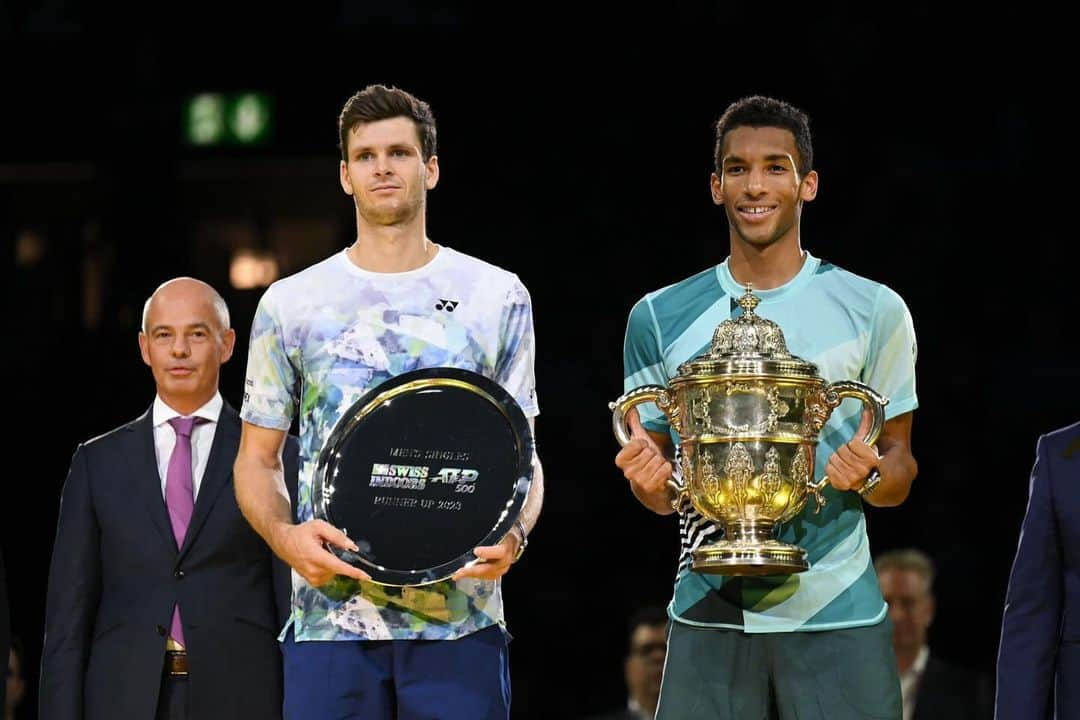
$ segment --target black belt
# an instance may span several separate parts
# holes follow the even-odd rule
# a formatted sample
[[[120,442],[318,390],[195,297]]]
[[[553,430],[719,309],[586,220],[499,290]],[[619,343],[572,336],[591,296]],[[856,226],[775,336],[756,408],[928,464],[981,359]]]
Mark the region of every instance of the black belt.
[[[186,651],[178,651],[170,650],[166,651],[165,666],[165,673],[171,676],[188,676],[188,661]]]

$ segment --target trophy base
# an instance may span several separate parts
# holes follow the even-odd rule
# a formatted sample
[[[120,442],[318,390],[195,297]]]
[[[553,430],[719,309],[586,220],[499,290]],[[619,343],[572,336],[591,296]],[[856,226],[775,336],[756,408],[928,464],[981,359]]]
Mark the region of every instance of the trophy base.
[[[802,572],[809,568],[806,551],[797,546],[773,540],[754,542],[721,540],[693,551],[693,571],[702,573],[744,576],[784,575]]]

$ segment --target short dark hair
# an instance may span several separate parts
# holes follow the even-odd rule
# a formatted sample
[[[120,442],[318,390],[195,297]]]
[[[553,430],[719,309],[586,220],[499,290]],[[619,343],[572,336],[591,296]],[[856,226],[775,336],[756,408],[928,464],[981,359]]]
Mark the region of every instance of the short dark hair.
[[[715,124],[715,140],[714,159],[717,175],[722,173],[723,142],[727,133],[739,127],[774,127],[790,131],[794,138],[798,154],[797,169],[800,175],[805,177],[813,168],[813,152],[808,115],[793,105],[784,101],[760,95],[755,95],[742,98],[730,104]]]
[[[879,574],[885,570],[892,569],[914,571],[924,580],[924,587],[928,593],[932,590],[935,574],[934,563],[928,555],[920,550],[913,548],[901,548],[881,553],[874,562],[875,570]]]
[[[659,605],[648,605],[637,608],[628,618],[626,640],[626,649],[628,654],[634,654],[633,637],[637,629],[643,626],[652,627],[668,625],[669,619],[666,607]]]
[[[628,633],[628,637],[633,635],[636,629],[641,626],[650,626],[663,625],[667,624],[669,617],[666,608],[659,605],[651,605],[638,608],[630,617],[627,625]]]
[[[372,84],[359,91],[347,100],[340,114],[338,122],[339,132],[339,145],[343,160],[347,161],[348,135],[357,125],[399,117],[409,118],[415,123],[421,143],[422,158],[425,162],[436,154],[436,125],[434,116],[428,103],[401,89],[380,84]]]

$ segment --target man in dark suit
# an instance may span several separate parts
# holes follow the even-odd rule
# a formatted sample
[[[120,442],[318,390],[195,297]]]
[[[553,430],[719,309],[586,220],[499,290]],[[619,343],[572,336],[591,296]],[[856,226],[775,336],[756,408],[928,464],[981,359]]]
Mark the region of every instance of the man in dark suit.
[[[875,561],[875,568],[893,627],[893,644],[901,682],[904,720],[991,720],[993,697],[990,679],[987,675],[945,661],[931,653],[928,644],[928,632],[935,615],[935,599],[933,594],[934,566],[929,556],[913,547],[881,553]]]
[[[157,395],[152,405],[141,417],[77,447],[62,494],[57,531],[48,580],[45,635],[39,694],[41,720],[133,720],[278,719],[282,713],[282,658],[276,636],[287,613],[287,573],[240,513],[233,490],[232,469],[240,437],[240,418],[218,393],[220,366],[232,355],[235,339],[224,300],[211,286],[191,278],[175,278],[157,288],[145,305],[139,343],[143,360],[152,369]],[[295,484],[296,442],[286,452],[286,476]]]
[[[1029,500],[1010,577],[1003,616],[997,668],[996,720],[1080,719],[1080,422],[1039,437],[1030,481]]]

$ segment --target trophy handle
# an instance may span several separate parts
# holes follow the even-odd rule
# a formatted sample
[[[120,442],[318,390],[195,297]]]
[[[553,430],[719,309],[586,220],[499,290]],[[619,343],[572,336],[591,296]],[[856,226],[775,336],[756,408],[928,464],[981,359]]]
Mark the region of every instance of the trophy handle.
[[[866,385],[855,381],[838,381],[829,385],[822,390],[822,399],[828,409],[828,414],[839,405],[844,398],[851,397],[859,399],[871,410],[872,416],[871,425],[862,441],[868,445],[874,444],[879,437],[885,421],[884,407],[890,402],[887,398]],[[815,513],[819,512],[826,502],[820,492],[829,482],[826,474],[819,482],[807,481],[808,489],[813,493],[817,504]]]
[[[624,394],[613,402],[609,403],[609,409],[613,411],[612,424],[615,436],[621,446],[627,445],[631,440],[631,435],[626,422],[626,413],[635,406],[647,402],[654,402],[673,424],[676,422],[677,408],[673,407],[672,399],[668,388],[656,385],[648,385],[639,387]]]
[[[635,406],[647,402],[654,402],[673,424],[677,422],[678,410],[668,389],[657,385],[649,385],[639,387],[624,394],[609,404],[609,409],[613,411],[612,421],[613,431],[621,447],[627,445],[632,439],[626,420],[626,413]],[[687,488],[672,477],[668,481],[668,486],[676,492],[672,503],[673,508],[681,514],[683,498],[689,496]]]

